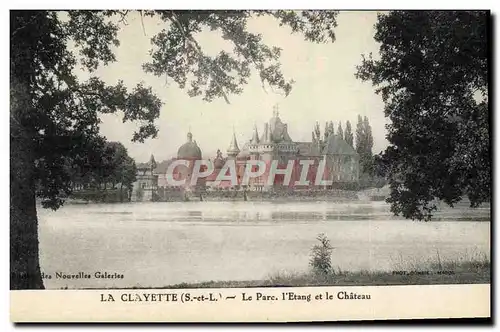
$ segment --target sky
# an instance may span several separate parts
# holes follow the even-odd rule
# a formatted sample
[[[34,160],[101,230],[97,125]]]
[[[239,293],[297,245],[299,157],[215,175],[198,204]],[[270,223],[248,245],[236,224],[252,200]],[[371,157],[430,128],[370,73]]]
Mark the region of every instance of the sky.
[[[150,86],[164,103],[156,123],[159,129],[158,137],[141,143],[132,143],[131,139],[137,124],[128,122],[123,124],[121,113],[101,116],[101,132],[108,140],[122,142],[137,162],[146,162],[153,153],[157,162],[174,157],[179,147],[186,142],[187,131],[191,131],[205,158],[212,158],[219,148],[224,154],[230,143],[234,127],[240,149],[251,137],[255,124],[261,134],[265,124],[273,115],[273,106],[278,104],[281,120],[288,124],[288,131],[293,141],[310,141],[314,123],[318,121],[323,131],[325,121],[333,121],[336,130],[340,120],[344,129],[348,119],[355,130],[358,114],[369,118],[374,138],[374,153],[378,153],[387,146],[385,125],[389,121],[384,117],[382,97],[376,95],[370,82],[363,82],[355,78],[356,66],[361,63],[361,54],[378,53],[379,45],[373,40],[376,12],[343,12],[339,14],[335,31],[336,39],[335,43],[317,44],[305,41],[301,34],[291,34],[289,27],[279,27],[276,21],[269,17],[252,18],[248,27],[250,31],[262,34],[264,43],[282,48],[281,63],[284,76],[295,81],[292,91],[288,97],[274,93],[268,88],[264,90],[255,71],[241,95],[229,95],[230,105],[220,98],[209,103],[202,100],[202,96],[192,98],[174,82],[165,77],[156,77],[142,70],[142,64],[148,61],[151,46],[150,38],[164,27],[164,22],[144,18],[144,28],[138,14],[132,13],[127,16],[127,25],[122,25],[118,36],[121,44],[116,50],[117,61],[98,70],[95,74],[109,84],[116,84],[118,80],[123,80],[126,86],[131,88],[141,81]],[[207,54],[215,54],[221,49],[229,49],[227,44],[217,32],[203,32],[195,37]],[[89,78],[85,74],[79,73],[81,79]]]

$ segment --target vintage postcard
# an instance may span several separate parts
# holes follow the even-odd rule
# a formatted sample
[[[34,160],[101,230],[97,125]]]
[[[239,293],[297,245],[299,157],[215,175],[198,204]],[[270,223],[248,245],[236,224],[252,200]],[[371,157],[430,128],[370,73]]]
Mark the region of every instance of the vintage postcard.
[[[10,10],[10,304],[12,322],[294,322],[456,318],[490,318],[492,169],[489,88],[490,13],[486,11],[386,11],[282,10]]]

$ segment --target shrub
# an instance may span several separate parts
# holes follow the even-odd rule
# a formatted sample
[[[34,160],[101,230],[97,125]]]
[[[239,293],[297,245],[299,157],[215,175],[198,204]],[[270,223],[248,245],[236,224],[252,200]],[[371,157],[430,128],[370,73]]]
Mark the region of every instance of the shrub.
[[[331,257],[333,249],[331,245],[329,240],[324,233],[318,235],[317,239],[320,243],[313,246],[311,250],[311,254],[310,265],[314,274],[318,276],[325,276],[332,272],[332,266]]]

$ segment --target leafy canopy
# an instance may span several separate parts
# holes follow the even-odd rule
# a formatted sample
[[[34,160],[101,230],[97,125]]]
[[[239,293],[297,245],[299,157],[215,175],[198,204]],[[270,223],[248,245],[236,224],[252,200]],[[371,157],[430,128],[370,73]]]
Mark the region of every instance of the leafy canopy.
[[[102,149],[96,149],[87,155],[87,159],[68,166],[68,170],[72,184],[72,188],[76,187],[82,189],[90,188],[99,189],[102,185],[106,186],[109,184],[113,189],[118,183],[122,187],[131,189],[134,181],[136,180],[136,175],[137,169],[134,160],[128,154],[127,150],[121,142],[106,142]]]
[[[390,145],[384,154],[381,162],[388,171],[391,191],[389,201],[393,212],[414,219],[429,219],[436,208],[435,200],[441,200],[452,206],[467,195],[473,208],[491,199],[491,184],[490,130],[487,93],[488,85],[488,13],[479,11],[395,11],[387,14],[379,14],[376,26],[375,40],[380,43],[380,58],[364,57],[357,74],[359,78],[371,81],[385,103],[385,114],[392,121],[388,127],[388,138]]]
[[[98,67],[116,61],[113,49],[119,46],[118,32],[130,11],[10,11],[11,63],[11,95],[14,101],[11,112],[11,126],[17,126],[33,145],[37,194],[45,207],[58,208],[71,192],[71,179],[67,165],[82,165],[91,153],[104,149],[105,139],[99,135],[99,114],[123,112],[123,121],[138,121],[139,127],[131,139],[141,142],[150,137],[156,137],[158,130],[154,123],[163,104],[150,88],[139,82],[131,91],[120,81],[113,85],[108,85],[93,74]],[[293,81],[286,79],[281,71],[279,61],[281,49],[264,44],[261,35],[247,31],[247,21],[252,17],[265,15],[274,17],[279,25],[291,27],[292,33],[301,33],[307,41],[322,43],[335,41],[336,11],[157,11],[139,11],[141,19],[158,18],[165,23],[165,28],[151,38],[153,46],[150,59],[143,67],[146,72],[171,78],[182,88],[187,88],[189,96],[200,96],[208,102],[221,97],[229,102],[229,95],[241,93],[254,68],[262,82],[289,95]],[[219,33],[234,45],[234,53],[221,51],[215,56],[207,56],[196,40],[196,34],[206,28]],[[82,68],[92,75],[87,81],[79,81],[74,73],[74,68]],[[70,43],[77,47],[69,48]]]

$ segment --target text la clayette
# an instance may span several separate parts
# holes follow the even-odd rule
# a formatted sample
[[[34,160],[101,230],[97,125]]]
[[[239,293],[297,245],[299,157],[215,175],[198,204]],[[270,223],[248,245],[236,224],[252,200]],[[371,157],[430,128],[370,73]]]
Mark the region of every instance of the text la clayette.
[[[283,292],[278,295],[270,295],[259,292],[251,293],[242,292],[240,298],[242,302],[255,301],[303,301],[310,302],[313,300],[317,301],[326,300],[371,300],[371,294],[360,294],[352,292],[343,291],[335,292],[330,292],[326,291],[313,294],[310,293],[304,294],[293,292]],[[123,293],[118,295],[109,293],[100,293],[100,302],[115,302],[116,299],[122,302],[175,302],[179,301],[183,298],[183,294],[171,293]],[[187,302],[195,300],[204,302],[205,300],[211,302],[219,300],[211,294],[202,300],[191,294],[185,297],[183,302]],[[237,296],[228,296],[225,300],[230,301],[236,300]]]

